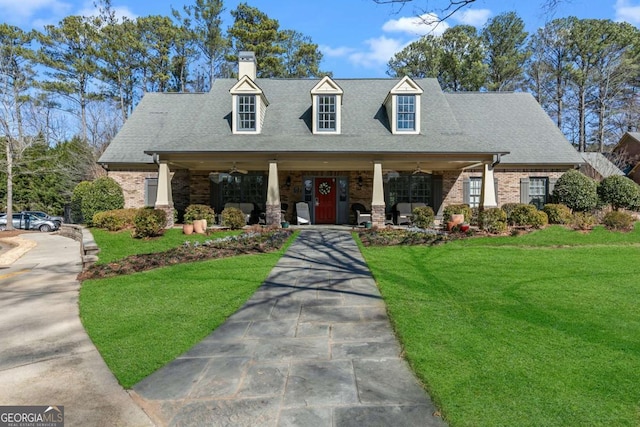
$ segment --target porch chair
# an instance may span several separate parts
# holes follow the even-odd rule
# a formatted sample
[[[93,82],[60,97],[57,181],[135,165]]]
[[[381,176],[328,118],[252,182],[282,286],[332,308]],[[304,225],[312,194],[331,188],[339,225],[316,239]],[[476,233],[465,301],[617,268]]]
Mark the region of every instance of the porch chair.
[[[356,220],[356,225],[358,226],[362,225],[367,222],[370,222],[372,219],[371,213],[366,211],[365,207],[361,203],[356,203],[352,205],[352,209],[354,213]]]
[[[402,203],[397,203],[396,208],[396,221],[397,225],[408,224],[409,226],[412,222],[412,204],[410,203],[400,202]]]
[[[296,203],[296,208],[297,224],[299,225],[310,224],[310,218],[309,207],[307,203],[305,202],[300,202]]]

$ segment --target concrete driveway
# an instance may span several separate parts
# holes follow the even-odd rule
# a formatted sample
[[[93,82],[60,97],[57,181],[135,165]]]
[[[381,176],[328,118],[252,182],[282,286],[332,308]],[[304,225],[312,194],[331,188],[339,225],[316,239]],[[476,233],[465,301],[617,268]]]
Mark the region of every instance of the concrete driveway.
[[[16,260],[7,258],[8,253],[4,253],[0,265],[12,262],[9,267],[0,268],[0,385],[0,405],[64,405],[65,426],[153,426],[146,414],[131,400],[128,393],[121,388],[87,335],[80,321],[78,305],[79,285],[75,278],[81,269],[79,243],[69,238],[47,233],[27,233],[19,236],[24,248],[32,247]]]

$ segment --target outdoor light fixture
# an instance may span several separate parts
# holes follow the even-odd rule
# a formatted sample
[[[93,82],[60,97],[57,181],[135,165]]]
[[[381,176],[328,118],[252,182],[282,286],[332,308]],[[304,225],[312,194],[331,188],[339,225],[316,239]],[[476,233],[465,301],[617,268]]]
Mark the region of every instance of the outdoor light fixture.
[[[291,186],[291,177],[290,175],[286,177],[285,186],[288,188],[292,187]]]
[[[361,175],[359,175],[357,179],[357,184],[359,189],[361,189],[363,186],[363,179]]]

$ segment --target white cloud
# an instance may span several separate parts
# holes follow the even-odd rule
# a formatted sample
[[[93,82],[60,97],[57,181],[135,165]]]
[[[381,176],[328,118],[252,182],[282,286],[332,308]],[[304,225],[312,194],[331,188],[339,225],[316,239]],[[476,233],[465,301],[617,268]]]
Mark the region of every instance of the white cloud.
[[[398,39],[382,36],[380,37],[366,40],[365,42],[368,46],[368,50],[360,52],[355,52],[348,55],[349,61],[355,65],[370,68],[374,68],[385,64],[392,58],[394,54],[403,49],[408,44]]]
[[[450,26],[445,22],[441,22],[437,15],[430,13],[420,16],[406,17],[402,17],[398,19],[391,19],[384,24],[382,28],[384,32],[400,32],[415,36],[415,35],[422,36],[428,34],[440,35]]]
[[[23,24],[36,14],[45,12],[49,15],[63,15],[68,12],[71,8],[70,4],[55,0],[0,0],[0,9],[3,10],[3,18],[10,22],[17,24]]]
[[[462,24],[469,25],[477,27],[482,27],[487,21],[492,14],[491,10],[487,9],[468,9],[457,12],[451,17]]]
[[[325,45],[321,45],[319,48],[323,55],[329,57],[345,57],[354,51],[355,49],[347,47],[342,46],[342,47],[333,48],[329,46]]]
[[[629,0],[617,0],[615,6],[615,11],[616,21],[626,21],[633,24],[640,24],[640,5],[632,5]]]

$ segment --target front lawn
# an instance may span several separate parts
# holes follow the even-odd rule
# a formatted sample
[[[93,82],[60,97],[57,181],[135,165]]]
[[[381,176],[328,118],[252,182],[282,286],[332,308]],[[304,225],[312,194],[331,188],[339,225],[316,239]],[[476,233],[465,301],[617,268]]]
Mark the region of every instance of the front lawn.
[[[174,359],[204,338],[241,307],[262,283],[292,241],[293,237],[280,250],[256,255],[246,255],[177,265],[129,275],[83,281],[80,293],[80,315],[85,328],[107,364],[118,380],[125,388],[129,388],[145,377]],[[103,251],[110,256],[110,247]]]
[[[362,251],[379,285],[395,328],[411,364],[452,426],[553,426],[640,425],[640,227],[629,233],[610,232],[600,228],[590,235],[553,227],[526,235],[516,237],[466,239],[435,246],[362,247]]]

